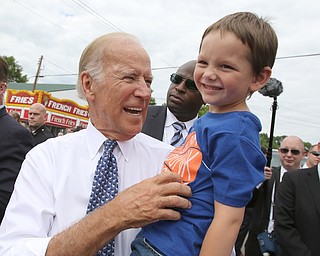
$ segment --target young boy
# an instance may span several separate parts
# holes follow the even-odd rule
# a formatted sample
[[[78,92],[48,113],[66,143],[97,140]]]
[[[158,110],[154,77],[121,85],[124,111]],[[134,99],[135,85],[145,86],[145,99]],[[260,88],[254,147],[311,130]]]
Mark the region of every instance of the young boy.
[[[277,49],[277,37],[274,31],[266,21],[249,12],[241,12],[226,16],[206,29],[202,38],[198,59],[194,74],[194,79],[205,103],[210,104],[208,113],[196,121],[183,145],[177,148],[170,154],[165,162],[163,170],[178,172],[186,183],[192,188],[191,209],[181,211],[181,221],[161,221],[144,227],[132,245],[132,255],[223,255],[230,256],[242,221],[245,207],[251,198],[253,189],[263,180],[263,173],[266,160],[260,148],[259,133],[261,129],[261,124],[258,118],[250,112],[246,100],[251,94],[264,86],[268,81],[271,75],[271,69],[274,63]]]

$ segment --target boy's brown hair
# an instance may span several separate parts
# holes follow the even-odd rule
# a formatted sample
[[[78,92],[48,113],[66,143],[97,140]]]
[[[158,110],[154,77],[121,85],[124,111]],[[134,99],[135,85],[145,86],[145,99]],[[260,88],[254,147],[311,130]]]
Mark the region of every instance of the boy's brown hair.
[[[268,65],[271,69],[275,61],[276,54],[278,46],[278,42],[276,33],[266,19],[260,18],[255,14],[250,12],[238,12],[226,16],[209,26],[205,31],[202,37],[200,48],[201,50],[202,42],[206,35],[215,31],[220,31],[221,35],[225,32],[231,32],[245,44],[250,48],[251,52],[251,56],[250,56],[253,69],[256,74],[259,74],[262,69]]]

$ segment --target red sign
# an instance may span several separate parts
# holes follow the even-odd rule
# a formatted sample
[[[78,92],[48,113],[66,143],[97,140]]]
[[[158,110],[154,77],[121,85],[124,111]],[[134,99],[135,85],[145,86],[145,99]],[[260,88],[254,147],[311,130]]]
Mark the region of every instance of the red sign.
[[[88,122],[82,121],[80,121],[79,124],[80,127],[85,129],[86,127],[87,129]]]
[[[76,126],[77,121],[76,119],[68,118],[66,117],[53,114],[51,114],[50,119],[47,123],[51,125],[55,125],[58,126],[71,128]]]
[[[46,103],[46,105],[45,105],[47,109],[51,109],[59,112],[82,117],[87,118],[89,117],[88,109],[86,107],[86,109],[80,106],[74,102],[72,102],[69,100],[58,100],[54,98],[50,98]]]
[[[7,97],[6,95],[7,100],[6,102],[8,106],[12,105],[13,106],[22,106],[31,105],[34,103],[38,102],[39,96],[40,95],[36,92],[34,93],[27,91],[17,91],[8,89],[7,92]]]
[[[8,89],[6,95],[6,104],[8,112],[12,110],[18,111],[21,115],[21,119],[27,120],[30,105],[37,102],[41,103],[46,106],[47,111],[48,115],[47,119],[47,123],[51,125],[66,128],[70,128],[78,126],[85,128],[87,127],[89,116],[88,106],[80,106],[75,102],[71,100],[63,99],[59,99],[52,97],[50,93],[42,91],[36,90],[34,92],[23,90],[18,91],[14,90]]]

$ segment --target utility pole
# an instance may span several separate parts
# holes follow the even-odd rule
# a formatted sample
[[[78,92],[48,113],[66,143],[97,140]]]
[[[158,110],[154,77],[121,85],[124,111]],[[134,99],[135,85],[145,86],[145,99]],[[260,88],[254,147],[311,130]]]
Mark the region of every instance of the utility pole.
[[[38,66],[37,72],[36,74],[34,83],[32,92],[34,92],[34,91],[36,88],[37,83],[39,75],[42,62],[43,58],[43,55],[41,55]]]

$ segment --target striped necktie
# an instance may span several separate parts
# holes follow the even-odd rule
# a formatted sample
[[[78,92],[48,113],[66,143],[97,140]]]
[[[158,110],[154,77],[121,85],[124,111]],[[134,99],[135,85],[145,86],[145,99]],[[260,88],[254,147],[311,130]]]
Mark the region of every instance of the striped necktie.
[[[184,123],[180,122],[176,122],[172,124],[173,128],[174,126],[175,132],[171,140],[171,142],[170,144],[175,147],[181,145],[184,139],[182,134],[182,130],[186,129],[186,127]]]
[[[118,191],[118,171],[116,159],[112,152],[115,147],[118,143],[116,141],[107,139],[103,144],[104,148],[103,154],[99,160],[94,177],[93,182],[91,195],[89,201],[87,208],[87,214],[99,207],[105,204],[111,200],[117,195]],[[113,238],[109,243],[98,252],[96,256],[113,256],[115,243]]]

